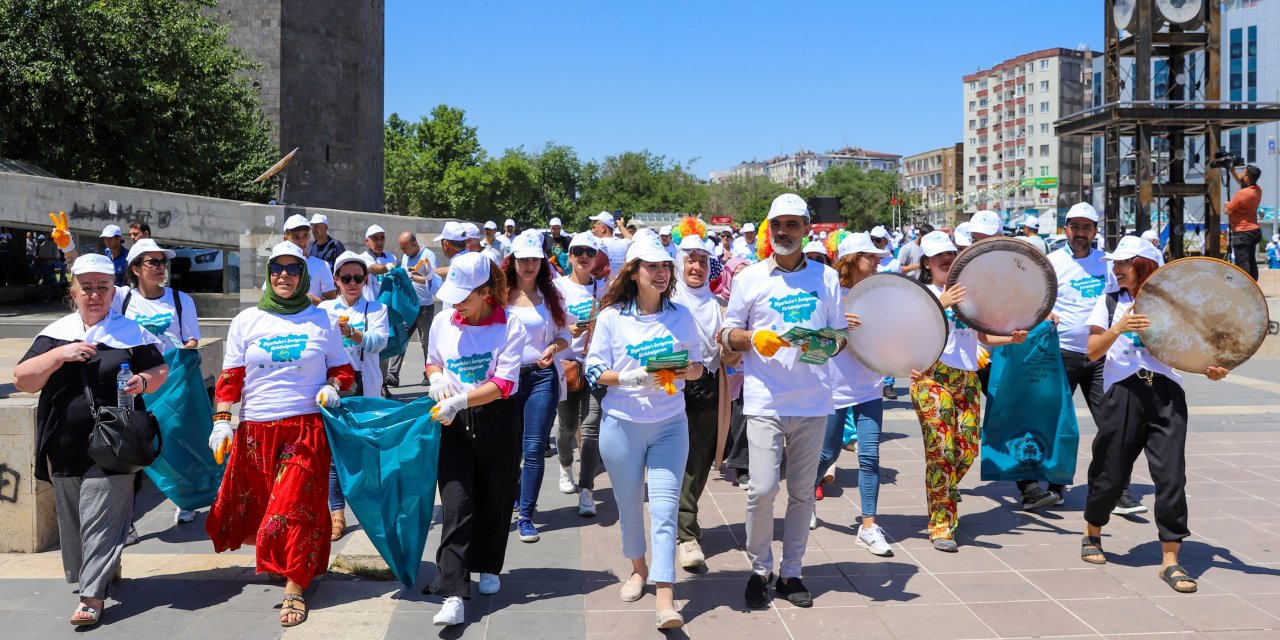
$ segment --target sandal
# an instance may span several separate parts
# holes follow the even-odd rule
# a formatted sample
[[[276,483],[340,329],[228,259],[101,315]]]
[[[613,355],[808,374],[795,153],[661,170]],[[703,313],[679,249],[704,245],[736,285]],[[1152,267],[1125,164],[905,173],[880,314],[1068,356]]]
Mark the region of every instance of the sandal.
[[[82,602],[77,608],[73,615],[69,620],[69,623],[74,626],[90,626],[98,624],[101,612],[94,608]],[[78,618],[74,616],[85,613],[89,614],[91,618]]]
[[[1161,579],[1177,592],[1182,593],[1193,593],[1197,591],[1198,585],[1195,579],[1180,565],[1175,564],[1164,568],[1160,573]],[[1190,583],[1191,587],[1179,587],[1178,583]],[[1172,575],[1179,572],[1182,575]]]
[[[1089,563],[1097,565],[1101,565],[1106,563],[1106,558],[1102,548],[1101,537],[1085,536],[1082,538],[1081,559]]]
[[[344,533],[346,528],[345,515],[344,511],[339,510],[331,511],[331,541],[335,542],[340,540]]]
[[[295,602],[306,605],[304,598],[300,595],[294,594],[285,594],[283,602],[281,606],[282,619],[280,623],[282,627],[293,627],[303,623],[307,620],[309,611],[304,608],[300,608],[294,605]],[[295,612],[301,614],[300,618],[294,621],[287,621],[282,617]]]

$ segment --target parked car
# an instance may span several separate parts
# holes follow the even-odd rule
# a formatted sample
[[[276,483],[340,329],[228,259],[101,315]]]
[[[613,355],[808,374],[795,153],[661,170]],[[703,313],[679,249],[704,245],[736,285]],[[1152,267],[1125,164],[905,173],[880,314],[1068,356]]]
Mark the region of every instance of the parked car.
[[[170,286],[181,291],[223,293],[223,277],[224,265],[228,272],[227,277],[231,283],[239,284],[239,252],[208,248],[186,247],[173,248],[177,256],[171,261],[169,276]]]

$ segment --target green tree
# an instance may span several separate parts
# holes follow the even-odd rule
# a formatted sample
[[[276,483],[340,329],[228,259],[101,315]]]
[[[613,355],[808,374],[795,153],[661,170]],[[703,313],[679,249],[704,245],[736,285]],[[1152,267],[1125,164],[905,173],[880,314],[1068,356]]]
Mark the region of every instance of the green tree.
[[[866,230],[880,224],[889,224],[892,219],[891,195],[898,191],[898,176],[894,173],[874,170],[867,172],[853,164],[833,167],[817,175],[814,184],[802,194],[807,197],[822,196],[833,196],[839,198],[842,214],[851,230]]]
[[[271,188],[250,181],[274,162],[276,153],[255,92],[244,73],[256,65],[240,51],[227,45],[228,28],[213,19],[214,0],[6,0],[0,3],[0,146],[0,156],[27,160],[64,178],[212,196],[245,199],[264,199]]]
[[[384,195],[385,209],[389,213],[430,217],[450,217],[452,204],[450,193],[457,190],[445,183],[448,178],[467,175],[468,180],[476,181],[466,170],[481,165],[485,159],[485,153],[479,142],[476,128],[466,124],[464,111],[443,104],[435,107],[432,112],[415,123],[408,122],[393,112],[384,125]]]
[[[624,152],[616,156],[608,156],[601,165],[590,164],[585,170],[584,187],[579,202],[577,223],[581,224],[585,217],[601,210],[613,211],[621,209],[626,217],[638,212],[679,212],[692,213],[702,211],[706,201],[706,184],[687,171],[686,166],[645,150]]]
[[[757,224],[764,219],[773,198],[792,190],[763,176],[752,176],[741,178],[736,178],[720,183],[708,185],[705,212],[710,215],[722,216],[727,215],[733,216],[738,226],[749,221]]]

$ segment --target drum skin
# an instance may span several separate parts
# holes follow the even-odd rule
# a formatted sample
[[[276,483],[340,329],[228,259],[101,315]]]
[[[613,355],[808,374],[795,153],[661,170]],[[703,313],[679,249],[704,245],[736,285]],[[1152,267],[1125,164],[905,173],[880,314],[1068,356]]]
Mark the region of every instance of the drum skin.
[[[1009,336],[1016,330],[1030,330],[1046,318],[1052,310],[1057,297],[1057,281],[1055,273],[1046,256],[1030,244],[1013,238],[995,237],[976,242],[958,255],[950,270],[947,286],[962,285],[966,288],[965,299],[954,307],[955,315],[965,323],[979,331],[990,335]]]
[[[1204,374],[1209,366],[1232,369],[1247,361],[1261,346],[1267,334],[1269,312],[1263,292],[1247,273],[1227,262],[1209,257],[1188,257],[1171,262],[1155,271],[1142,286],[1134,301],[1134,313],[1147,315],[1152,325],[1141,333],[1142,341],[1153,356],[1172,367],[1183,371]]]
[[[862,325],[850,331],[847,347],[858,361],[871,370],[883,375],[902,378],[910,375],[912,370],[925,371],[936,363],[947,343],[949,329],[945,314],[936,297],[927,287],[912,278],[894,273],[881,273],[869,277],[855,284],[843,300],[844,312],[858,315]]]

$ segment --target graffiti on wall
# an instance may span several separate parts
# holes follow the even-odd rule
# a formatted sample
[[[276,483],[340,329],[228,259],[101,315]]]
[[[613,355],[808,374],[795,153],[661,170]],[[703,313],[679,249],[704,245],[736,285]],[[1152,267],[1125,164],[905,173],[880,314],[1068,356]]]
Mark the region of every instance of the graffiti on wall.
[[[112,223],[125,224],[139,222],[147,224],[154,229],[165,229],[171,224],[173,215],[172,211],[157,211],[125,205],[114,206],[115,202],[111,202],[104,206],[93,204],[86,208],[78,203],[74,204],[68,213],[70,219],[106,220]]]

